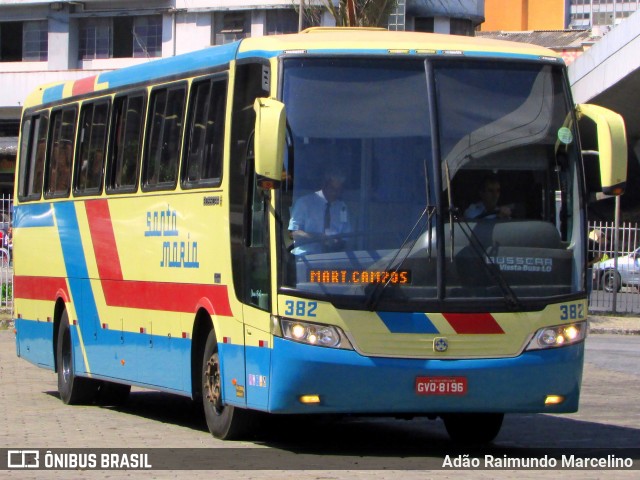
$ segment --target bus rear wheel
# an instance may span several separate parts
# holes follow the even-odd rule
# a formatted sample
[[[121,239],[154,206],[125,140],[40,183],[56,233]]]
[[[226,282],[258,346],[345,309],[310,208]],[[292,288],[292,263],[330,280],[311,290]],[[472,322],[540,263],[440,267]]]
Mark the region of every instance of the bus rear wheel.
[[[230,440],[243,438],[249,431],[252,420],[252,415],[248,410],[224,404],[222,396],[222,383],[220,358],[215,333],[212,329],[207,338],[204,353],[202,367],[202,397],[205,416],[208,428],[212,435],[216,438]]]
[[[90,403],[94,400],[98,390],[99,383],[91,379],[75,376],[74,366],[73,351],[68,315],[66,308],[62,314],[58,334],[56,347],[57,359],[58,389],[60,397],[63,403],[71,405],[78,404],[85,404]]]
[[[455,442],[465,444],[484,444],[492,442],[500,431],[504,418],[504,414],[500,413],[459,413],[457,414],[448,414],[442,416],[447,431],[451,439]]]

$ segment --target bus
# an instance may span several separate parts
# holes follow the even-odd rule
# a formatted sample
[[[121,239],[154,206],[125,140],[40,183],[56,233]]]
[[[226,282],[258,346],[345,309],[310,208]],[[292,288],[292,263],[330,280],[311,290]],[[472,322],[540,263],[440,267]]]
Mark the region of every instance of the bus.
[[[564,61],[551,51],[535,46],[455,36],[367,29],[313,28],[298,34],[252,38],[37,89],[25,101],[21,127],[14,210],[15,322],[18,357],[56,372],[60,397],[65,404],[110,404],[125,401],[132,385],[192,398],[202,404],[210,433],[221,439],[243,438],[265,414],[347,415],[442,418],[452,440],[487,443],[497,437],[506,413],[564,413],[578,410],[587,322],[587,205],[601,193],[618,196],[625,189],[627,152],[622,117],[596,105],[573,105]],[[467,215],[469,207],[478,202],[487,178],[507,214]]]

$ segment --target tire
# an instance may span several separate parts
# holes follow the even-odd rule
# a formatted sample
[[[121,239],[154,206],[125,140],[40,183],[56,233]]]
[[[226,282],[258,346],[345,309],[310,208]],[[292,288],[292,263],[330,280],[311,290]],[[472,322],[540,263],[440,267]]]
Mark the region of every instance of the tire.
[[[450,414],[442,416],[447,431],[451,439],[457,443],[478,445],[490,443],[496,438],[501,428],[505,414],[499,413],[461,413],[459,414]]]
[[[62,314],[59,329],[57,340],[57,361],[58,389],[60,397],[63,403],[71,405],[92,403],[95,398],[100,383],[90,379],[76,376],[74,370],[73,349],[67,311],[65,309]]]
[[[621,289],[621,279],[620,275],[617,271],[613,270],[606,270],[602,275],[601,281],[602,289],[607,292],[610,293],[614,291],[619,292]]]
[[[241,439],[249,433],[252,422],[252,411],[224,404],[222,397],[222,382],[220,364],[220,359],[215,331],[211,330],[207,338],[202,363],[202,398],[205,417],[208,429],[215,438],[230,440]]]

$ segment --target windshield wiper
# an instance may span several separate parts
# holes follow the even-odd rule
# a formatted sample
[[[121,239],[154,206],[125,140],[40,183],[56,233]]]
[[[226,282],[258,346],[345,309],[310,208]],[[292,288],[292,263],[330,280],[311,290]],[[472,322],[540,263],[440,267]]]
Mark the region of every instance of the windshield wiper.
[[[425,216],[428,217],[424,225],[430,229],[431,225],[431,220],[436,211],[436,207],[427,203],[420,215],[396,252],[386,265],[382,270],[386,272],[398,259],[401,252],[405,251],[402,257],[393,271],[395,273],[399,272],[406,259],[409,255],[421,235],[423,230],[418,230],[418,232],[414,237],[413,235],[416,230]],[[392,276],[389,274],[389,279],[384,283],[372,283],[373,287],[366,300],[367,309],[372,311],[375,310],[381,297],[391,281]],[[429,229],[428,241],[431,242],[431,233]],[[413,236],[413,239],[410,246],[408,245]],[[431,251],[430,244],[427,250]],[[430,260],[430,256],[427,258]]]
[[[405,248],[406,252],[395,268],[393,273],[398,273],[407,258],[421,235],[422,229],[415,236],[409,248],[406,248],[413,234],[420,224],[421,220],[426,216],[425,227],[427,231],[427,258],[430,262],[432,251],[432,219],[436,211],[436,207],[430,204],[431,199],[427,163],[427,158],[423,158],[423,162],[425,185],[426,204],[425,207],[396,252],[383,270],[386,272],[397,259],[400,254]],[[374,284],[371,292],[368,296],[366,304],[368,309],[372,311],[376,308],[384,292],[391,282],[391,275],[384,284]]]
[[[445,173],[447,192],[449,219],[450,253],[451,262],[454,262],[454,221],[459,225],[461,230],[465,236],[475,255],[479,258],[484,270],[492,277],[502,292],[507,307],[511,310],[517,310],[521,309],[521,304],[517,296],[506,281],[500,272],[499,268],[487,253],[484,246],[464,217],[460,215],[459,209],[453,205],[452,196],[452,190],[449,169],[449,164],[445,160]]]

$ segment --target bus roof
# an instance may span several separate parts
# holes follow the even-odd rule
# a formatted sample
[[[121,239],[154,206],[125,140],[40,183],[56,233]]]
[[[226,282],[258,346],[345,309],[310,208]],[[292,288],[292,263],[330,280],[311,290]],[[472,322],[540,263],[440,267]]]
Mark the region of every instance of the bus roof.
[[[247,38],[238,42],[217,46],[119,69],[76,80],[43,85],[30,94],[25,101],[25,109],[99,91],[148,83],[177,76],[183,76],[188,72],[198,72],[224,65],[236,59],[257,58],[270,58],[286,53],[297,53],[335,55],[450,55],[495,58],[534,59],[553,59],[561,64],[562,59],[558,54],[545,48],[529,44],[463,36],[413,32],[393,32],[382,29],[360,28],[333,28],[320,27],[309,29],[297,34],[279,35]]]

